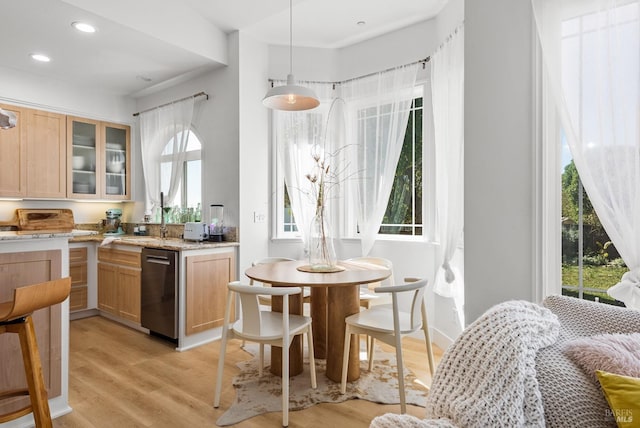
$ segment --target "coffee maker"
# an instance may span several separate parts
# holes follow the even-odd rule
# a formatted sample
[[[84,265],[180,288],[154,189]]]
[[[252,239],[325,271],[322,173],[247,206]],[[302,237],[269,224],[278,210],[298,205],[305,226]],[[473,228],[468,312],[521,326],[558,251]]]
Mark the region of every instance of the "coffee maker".
[[[120,225],[120,219],[122,215],[122,210],[120,209],[113,208],[106,211],[106,219],[102,219],[102,227],[104,235],[123,235],[124,233]]]

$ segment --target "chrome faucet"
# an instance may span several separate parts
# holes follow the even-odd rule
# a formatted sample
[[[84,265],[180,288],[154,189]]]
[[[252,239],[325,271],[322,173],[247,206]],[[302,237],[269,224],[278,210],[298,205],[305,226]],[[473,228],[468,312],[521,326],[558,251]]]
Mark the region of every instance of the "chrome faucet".
[[[164,195],[162,191],[160,194],[161,221],[160,230],[160,236],[162,239],[166,238],[167,232],[167,228],[165,222],[164,201]]]

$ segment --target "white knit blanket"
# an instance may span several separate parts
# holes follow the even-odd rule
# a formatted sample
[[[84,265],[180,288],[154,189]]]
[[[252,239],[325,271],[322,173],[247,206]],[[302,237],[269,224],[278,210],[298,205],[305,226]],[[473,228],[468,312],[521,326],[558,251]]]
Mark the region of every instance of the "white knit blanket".
[[[445,353],[435,374],[426,404],[426,421],[407,415],[384,415],[374,419],[370,426],[379,428],[404,426],[411,427],[435,427],[456,426],[465,428],[508,427],[545,427],[544,411],[535,371],[535,358],[538,350],[555,342],[558,336],[559,324],[556,316],[549,310],[533,303],[522,301],[510,301],[494,306],[467,328]]]

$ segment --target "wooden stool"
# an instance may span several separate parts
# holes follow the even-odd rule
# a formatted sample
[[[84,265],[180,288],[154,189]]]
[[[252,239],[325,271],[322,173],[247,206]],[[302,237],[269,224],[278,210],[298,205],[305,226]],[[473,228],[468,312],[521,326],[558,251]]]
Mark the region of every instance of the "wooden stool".
[[[31,315],[36,310],[57,304],[65,300],[70,293],[71,279],[67,278],[16,288],[13,300],[0,303],[0,334],[7,333],[15,333],[19,336],[28,388],[0,393],[0,399],[29,395],[31,405],[21,409],[0,416],[0,424],[33,413],[36,427],[52,427],[52,423],[48,403],[47,393],[44,381],[35,332]]]

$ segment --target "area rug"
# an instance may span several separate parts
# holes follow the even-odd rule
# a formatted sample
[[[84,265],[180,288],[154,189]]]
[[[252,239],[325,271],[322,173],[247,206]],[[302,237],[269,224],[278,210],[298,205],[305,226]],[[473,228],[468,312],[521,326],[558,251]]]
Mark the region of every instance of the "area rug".
[[[367,371],[367,361],[361,361],[360,377],[357,381],[348,383],[346,394],[340,394],[340,384],[329,380],[325,375],[326,360],[316,359],[317,389],[313,390],[310,383],[309,362],[305,356],[303,373],[290,378],[290,411],[301,410],[320,403],[338,403],[353,399],[362,399],[383,404],[399,404],[399,394],[395,353],[389,353],[376,349],[374,364],[372,372]],[[247,344],[245,350],[254,357],[237,365],[242,372],[232,380],[236,395],[234,403],[215,423],[219,426],[232,425],[257,415],[269,412],[281,412],[281,378],[270,373],[268,365],[270,361],[269,347],[265,347],[265,366],[262,377],[258,377],[258,345]],[[416,381],[416,377],[409,370],[404,369],[406,403],[424,407],[426,402],[427,389]]]

